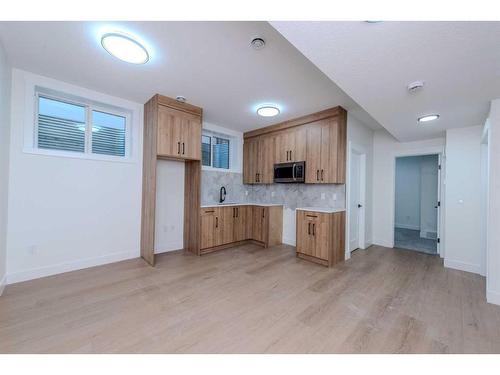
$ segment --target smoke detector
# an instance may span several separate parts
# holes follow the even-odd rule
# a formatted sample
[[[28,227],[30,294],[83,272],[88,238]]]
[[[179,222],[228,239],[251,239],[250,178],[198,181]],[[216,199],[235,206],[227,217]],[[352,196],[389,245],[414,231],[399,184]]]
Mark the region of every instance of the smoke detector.
[[[255,37],[257,38],[252,39],[251,43],[250,43],[253,49],[258,50],[260,50],[264,48],[266,43],[264,39],[259,37]]]
[[[416,81],[409,84],[408,83],[407,90],[411,93],[418,91],[422,89],[424,85],[424,82],[422,81]]]
[[[186,98],[184,96],[180,96],[180,95],[176,97],[176,100],[181,103],[185,103],[186,102]]]

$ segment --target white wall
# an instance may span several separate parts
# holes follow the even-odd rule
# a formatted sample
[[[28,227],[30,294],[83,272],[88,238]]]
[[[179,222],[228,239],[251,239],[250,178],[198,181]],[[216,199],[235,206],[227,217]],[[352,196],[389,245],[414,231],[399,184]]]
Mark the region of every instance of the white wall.
[[[8,62],[3,46],[0,43],[0,295],[2,294],[6,281],[6,248],[7,226],[8,194],[9,154],[10,132],[10,102],[11,80],[11,68]]]
[[[395,158],[399,156],[422,155],[439,153],[444,152],[445,138],[438,138],[429,140],[410,142],[399,142],[385,130],[377,130],[374,135],[373,152],[373,214],[372,218],[373,226],[373,243],[379,245],[393,247],[394,243],[394,224],[395,194],[394,190],[395,182]],[[440,201],[444,202],[443,195]]]
[[[354,147],[358,148],[366,154],[366,160],[365,164],[366,168],[366,191],[364,192],[365,200],[363,204],[365,212],[365,248],[371,245],[373,240],[372,220],[373,210],[372,191],[374,170],[373,172],[373,151],[374,131],[366,126],[348,113],[347,120],[347,140],[348,144],[347,157],[347,165],[346,206],[347,210],[346,215],[347,219],[346,228],[346,238],[349,239],[349,219],[350,215],[349,204],[349,181],[350,159],[350,148]],[[347,239],[346,244],[346,256],[350,257],[349,246]]]
[[[7,267],[9,283],[139,256],[142,174],[142,105],[106,95],[51,79],[14,69],[12,86],[10,166],[7,251]],[[39,155],[23,151],[23,133],[33,125],[33,94],[34,84],[132,110],[132,138],[131,161],[119,162]]]
[[[396,159],[395,192],[395,227],[416,230],[420,230],[420,223],[421,219],[420,215],[421,197],[421,157],[403,157]]]
[[[466,271],[485,274],[485,270],[481,268],[481,144],[482,126],[446,130],[446,183],[445,188],[446,194],[445,217],[445,266]]]
[[[488,193],[489,207],[487,215],[487,224],[488,228],[487,241],[487,254],[486,258],[487,268],[486,277],[487,275],[487,300],[491,303],[500,304],[500,207],[500,99],[492,100],[489,121],[489,140],[488,144],[489,154],[489,174]]]
[[[158,160],[157,165],[156,207],[155,228],[155,253],[160,253],[170,251],[183,249],[184,207],[184,188],[185,164],[180,161]]]

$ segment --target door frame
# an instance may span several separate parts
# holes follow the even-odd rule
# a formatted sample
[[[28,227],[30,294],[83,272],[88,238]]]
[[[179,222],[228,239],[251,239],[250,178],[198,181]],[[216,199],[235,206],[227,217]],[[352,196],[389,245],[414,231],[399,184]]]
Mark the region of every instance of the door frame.
[[[359,190],[360,194],[360,202],[362,206],[359,213],[358,237],[359,241],[359,249],[366,249],[367,245],[366,240],[366,162],[367,150],[362,146],[349,140],[348,145],[347,177],[346,192],[346,226],[345,233],[346,231],[345,252],[345,259],[349,259],[351,255],[350,246],[350,214],[351,198],[350,194],[351,176],[351,155],[355,154],[360,156],[360,176],[359,180],[360,188]]]
[[[445,206],[445,191],[444,187],[445,175],[445,153],[443,147],[439,146],[440,147],[432,147],[409,151],[395,152],[391,160],[392,164],[392,184],[391,199],[389,203],[392,213],[391,218],[392,240],[391,248],[394,248],[395,238],[395,213],[396,169],[396,159],[400,157],[405,157],[431,155],[438,155],[438,163],[441,167],[438,171],[438,200],[440,204],[437,210],[437,236],[440,240],[437,245],[437,251],[441,258],[444,258],[445,254],[444,213],[443,215],[443,209]]]

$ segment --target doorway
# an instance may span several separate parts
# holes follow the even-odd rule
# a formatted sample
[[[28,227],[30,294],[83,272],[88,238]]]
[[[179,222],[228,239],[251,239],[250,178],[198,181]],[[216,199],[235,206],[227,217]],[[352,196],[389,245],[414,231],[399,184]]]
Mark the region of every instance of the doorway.
[[[347,245],[349,254],[356,249],[365,249],[365,194],[366,188],[365,184],[366,178],[366,154],[361,148],[351,144],[350,146],[349,161],[348,207],[348,241]]]
[[[438,245],[439,241],[439,216],[440,206],[439,193],[440,179],[439,154],[430,155],[396,157],[395,180],[395,209],[394,232],[394,247],[431,254],[439,254]]]

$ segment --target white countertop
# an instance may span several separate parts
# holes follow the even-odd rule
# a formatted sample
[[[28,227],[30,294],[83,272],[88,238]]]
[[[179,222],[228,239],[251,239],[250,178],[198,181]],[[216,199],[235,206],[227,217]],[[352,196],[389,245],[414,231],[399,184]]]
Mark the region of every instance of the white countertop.
[[[253,205],[258,206],[263,206],[267,207],[276,206],[283,206],[283,204],[263,203],[244,202],[242,203],[225,203],[219,204],[203,205],[199,208],[212,208],[216,207],[235,206],[245,206],[249,205],[249,206]]]
[[[324,213],[332,213],[341,212],[345,211],[345,208],[334,208],[316,207],[299,207],[301,208],[296,208],[296,210],[307,211],[319,212]]]

